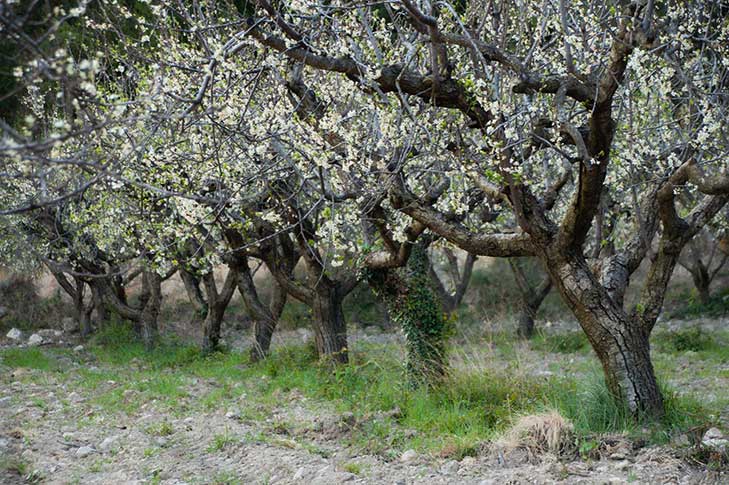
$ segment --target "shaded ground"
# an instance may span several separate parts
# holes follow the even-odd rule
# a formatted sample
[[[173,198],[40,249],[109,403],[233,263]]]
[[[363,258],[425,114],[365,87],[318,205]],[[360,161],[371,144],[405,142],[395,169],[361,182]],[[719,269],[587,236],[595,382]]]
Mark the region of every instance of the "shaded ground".
[[[312,398],[306,382],[290,382],[280,376],[286,367],[249,367],[243,354],[230,354],[201,359],[188,350],[181,350],[168,361],[148,360],[130,351],[106,352],[97,347],[76,351],[65,345],[27,349],[3,348],[0,369],[0,483],[8,483],[204,483],[386,483],[399,484],[424,483],[726,483],[729,477],[696,464],[685,451],[695,439],[681,431],[665,446],[643,446],[621,436],[602,437],[579,459],[576,452],[558,458],[548,454],[533,455],[523,450],[507,453],[492,443],[490,435],[459,449],[444,437],[440,444],[430,436],[421,440],[407,419],[398,419],[399,410],[353,413],[344,410],[339,399]],[[559,338],[548,335],[531,344],[514,343],[500,335],[461,336],[465,348],[453,356],[453,367],[459,371],[484,370],[509,376],[554,382],[563,377],[594,373],[595,361],[579,339],[558,328]],[[704,349],[675,352],[673,334],[655,343],[657,369],[683,394],[697,393],[724,422],[729,414],[729,360],[723,352]],[[352,349],[363,349],[363,366],[376,361],[376,352],[386,352],[399,359],[398,337],[370,332],[354,335]],[[302,334],[293,332],[282,340],[301,341]],[[708,325],[713,333],[722,324]]]

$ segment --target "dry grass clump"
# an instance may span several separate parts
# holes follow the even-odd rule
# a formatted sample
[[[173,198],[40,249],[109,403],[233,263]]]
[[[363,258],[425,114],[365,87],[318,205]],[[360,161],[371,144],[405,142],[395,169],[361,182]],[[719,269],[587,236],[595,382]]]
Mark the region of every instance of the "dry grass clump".
[[[556,410],[545,413],[522,416],[504,434],[495,444],[497,448],[507,453],[517,450],[522,450],[527,452],[530,458],[534,458],[546,454],[561,456],[574,452],[575,446],[575,439],[574,428],[571,422],[562,416]]]

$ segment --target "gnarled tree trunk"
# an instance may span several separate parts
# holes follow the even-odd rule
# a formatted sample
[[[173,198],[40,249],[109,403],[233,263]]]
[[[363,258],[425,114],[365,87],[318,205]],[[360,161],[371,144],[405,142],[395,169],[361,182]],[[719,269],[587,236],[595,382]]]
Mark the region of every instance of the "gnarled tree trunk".
[[[239,270],[237,265],[230,265],[223,287],[219,293],[218,291],[214,274],[212,270],[203,277],[207,299],[207,311],[203,325],[203,335],[202,348],[203,352],[211,352],[216,350],[220,344],[221,329],[223,317],[237,286]]]
[[[330,359],[336,363],[348,363],[347,334],[346,324],[342,307],[344,296],[340,294],[338,285],[319,284],[314,291],[314,297],[311,305],[315,338],[315,343],[319,356]]]
[[[158,319],[161,307],[161,285],[162,277],[155,271],[146,270],[143,274],[144,299],[138,322],[142,340],[145,346],[148,350],[153,348],[156,344],[159,338]]]
[[[268,307],[261,301],[254,283],[250,270],[246,261],[242,266],[238,284],[238,288],[246,308],[254,323],[254,342],[250,352],[251,361],[256,362],[264,358],[268,355],[273,334],[287,299],[287,294],[277,281],[273,281],[273,291],[270,304]]]
[[[551,264],[547,265],[553,280],[565,300],[573,311],[586,334],[602,365],[608,390],[636,416],[643,415],[657,417],[664,413],[663,400],[650,358],[649,331],[637,317],[627,315],[621,306],[617,305],[596,278],[581,255],[553,255],[547,256]]]
[[[122,286],[116,284],[109,278],[97,278],[90,281],[100,301],[107,305],[123,318],[129,320],[134,324],[134,328],[141,338],[147,349],[151,349],[156,345],[159,335],[158,324],[157,324],[162,302],[161,283],[164,278],[153,270],[145,269],[142,273],[143,281],[139,304],[133,306],[120,298],[125,295]]]

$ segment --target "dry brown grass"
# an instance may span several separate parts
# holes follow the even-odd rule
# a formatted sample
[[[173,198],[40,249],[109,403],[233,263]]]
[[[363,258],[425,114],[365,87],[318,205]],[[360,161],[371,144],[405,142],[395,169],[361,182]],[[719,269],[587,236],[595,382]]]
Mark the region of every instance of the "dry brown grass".
[[[537,457],[544,454],[563,455],[574,452],[575,442],[574,428],[571,422],[555,411],[545,413],[522,416],[504,434],[494,445],[506,453],[518,450],[524,450],[532,457]]]

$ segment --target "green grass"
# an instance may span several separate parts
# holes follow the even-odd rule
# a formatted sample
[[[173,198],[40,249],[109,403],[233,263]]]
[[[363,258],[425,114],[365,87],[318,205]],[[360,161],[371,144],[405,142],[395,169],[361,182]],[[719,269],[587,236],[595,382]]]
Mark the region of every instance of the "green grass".
[[[729,332],[725,331],[708,333],[698,327],[669,332],[664,332],[656,333],[652,340],[653,347],[658,351],[669,354],[679,354],[688,352],[692,352],[694,357],[705,360],[713,360],[724,363],[729,362]]]
[[[58,367],[57,361],[40,348],[9,348],[2,351],[0,362],[7,367],[16,368],[26,368],[40,370],[45,372],[56,370]]]
[[[357,448],[394,457],[407,448],[457,458],[476,454],[484,442],[495,438],[522,415],[556,410],[573,422],[579,442],[586,447],[597,433],[627,432],[657,443],[665,442],[675,433],[712,422],[711,415],[719,412],[688,397],[680,397],[670,389],[665,389],[667,416],[659,423],[637,423],[609,397],[596,362],[592,360],[587,378],[576,374],[544,376],[531,376],[512,366],[503,369],[484,366],[454,371],[442,385],[427,389],[413,389],[406,378],[401,349],[394,345],[361,344],[352,351],[350,364],[336,368],[318,362],[312,346],[292,346],[278,349],[265,361],[250,365],[247,355],[235,353],[200,354],[196,349],[165,341],[154,351],[146,352],[127,330],[111,327],[96,337],[96,343],[88,346],[98,369],[60,370],[50,349],[14,349],[1,352],[3,364],[10,367],[32,366],[43,371],[59,372],[82,385],[74,388],[90,396],[90,403],[101,407],[105,412],[135,415],[143,403],[151,403],[173,413],[195,413],[235,409],[244,420],[256,421],[265,431],[261,439],[276,439],[277,427],[288,432],[295,428],[287,423],[265,424],[265,419],[290,400],[289,395],[304,396],[306,400],[295,400],[315,411],[334,414],[353,413],[354,421],[341,435],[341,439]],[[583,338],[573,334],[557,336],[540,336],[530,345],[546,352],[586,352]],[[660,345],[699,348],[699,352],[714,352],[715,346],[702,337],[660,337]],[[221,451],[238,439],[223,433],[214,436],[209,446],[209,452]],[[512,341],[496,338],[492,343],[507,354],[516,351]],[[163,422],[150,429],[151,434],[166,435],[175,431]],[[209,384],[192,399],[190,393],[201,380]],[[287,435],[285,439],[305,449],[313,445],[297,438],[293,442]]]
[[[712,317],[716,318],[729,315],[729,287],[722,289],[711,296],[707,303],[702,303],[699,301],[695,290],[690,290],[682,292],[675,296],[669,304],[673,306],[673,310],[666,313],[666,318],[688,319],[699,317]]]
[[[536,350],[555,353],[568,353],[587,352],[591,348],[588,340],[584,332],[578,331],[558,334],[547,334],[539,332],[530,342],[531,347]]]
[[[208,452],[212,453],[219,452],[223,450],[229,446],[240,441],[240,440],[236,438],[227,431],[223,433],[216,434],[213,438],[207,449]]]

